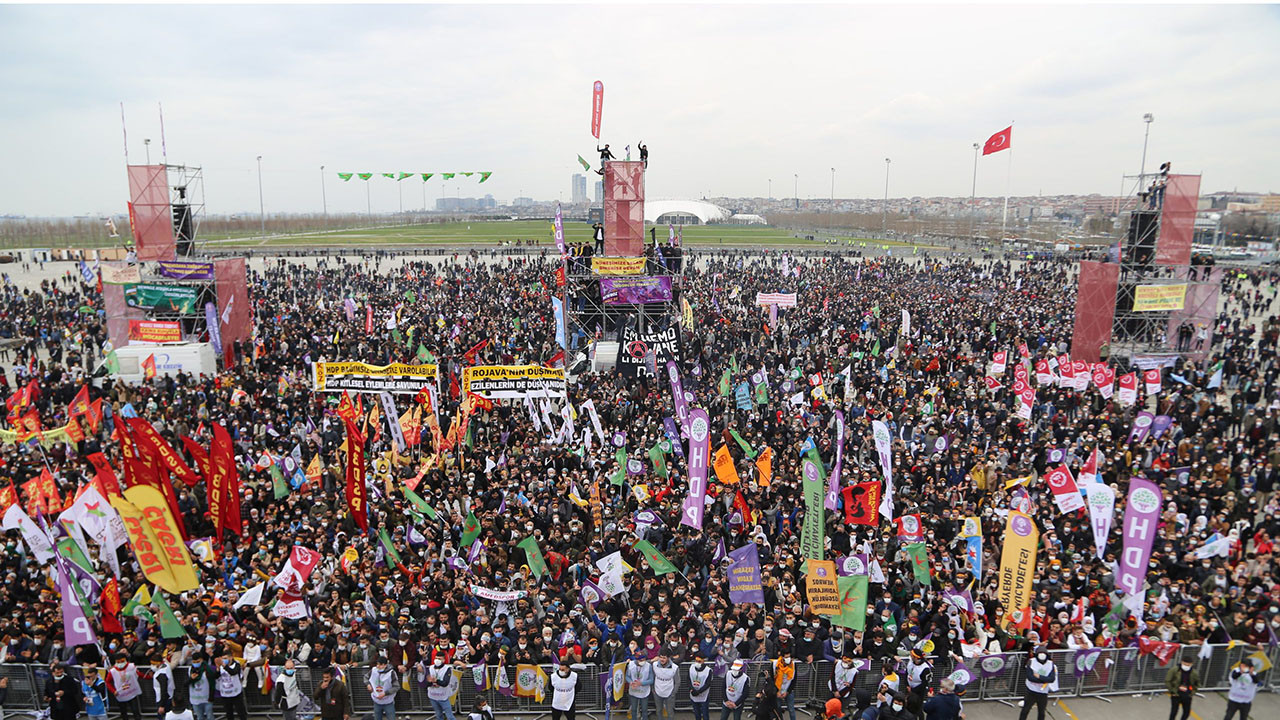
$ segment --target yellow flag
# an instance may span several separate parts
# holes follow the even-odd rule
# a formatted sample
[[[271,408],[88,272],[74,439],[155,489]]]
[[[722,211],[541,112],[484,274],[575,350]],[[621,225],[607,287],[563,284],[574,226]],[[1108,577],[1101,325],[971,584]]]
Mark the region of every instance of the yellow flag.
[[[1012,509],[1009,513],[1002,552],[999,576],[998,598],[1006,613],[1001,619],[1001,627],[1008,627],[1009,614],[1027,609],[1031,602],[1036,563],[1037,546],[1040,534],[1034,520],[1029,515]]]

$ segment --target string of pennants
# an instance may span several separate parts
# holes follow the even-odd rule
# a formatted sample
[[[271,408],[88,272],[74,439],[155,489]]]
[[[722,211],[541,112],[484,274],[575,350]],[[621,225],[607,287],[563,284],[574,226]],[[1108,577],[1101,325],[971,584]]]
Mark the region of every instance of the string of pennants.
[[[459,172],[437,173],[416,173],[410,172],[386,173],[379,173],[382,177],[400,181],[420,174],[424,183],[436,175],[440,175],[443,180],[450,180],[459,175],[466,177],[470,177],[474,175],[479,175],[479,183],[486,182],[493,173],[489,171],[482,172]],[[339,172],[338,176],[344,183],[355,177],[367,181],[377,173],[361,173]]]

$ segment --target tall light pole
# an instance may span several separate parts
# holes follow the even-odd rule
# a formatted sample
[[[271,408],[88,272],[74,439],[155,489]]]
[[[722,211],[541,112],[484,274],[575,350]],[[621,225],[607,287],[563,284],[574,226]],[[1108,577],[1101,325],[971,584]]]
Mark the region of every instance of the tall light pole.
[[[144,145],[146,152],[146,157],[147,165],[150,165],[149,147],[151,140],[148,138],[144,138]],[[1144,154],[1145,156],[1145,149]]]
[[[834,191],[835,169],[833,166],[831,169],[831,190],[830,203],[828,215],[828,226],[830,231],[832,225],[832,220],[834,209]]]
[[[1140,186],[1145,180],[1145,160],[1147,152],[1150,126],[1154,119],[1153,114],[1149,113],[1145,113],[1143,119],[1145,124],[1144,141],[1139,181]],[[1141,186],[1138,191],[1142,191]]]
[[[768,179],[768,199],[772,200],[771,179],[772,178]]]
[[[884,200],[882,207],[882,233],[887,235],[887,205],[889,181],[889,170],[891,159],[886,157],[885,159],[886,167],[885,189]]]
[[[320,169],[322,189],[322,207],[325,227],[328,228],[327,217],[327,195],[324,172],[325,166],[321,164]]]
[[[260,234],[265,237],[265,214],[263,198],[261,163],[262,157],[260,154],[257,158],[258,179],[260,202]]]
[[[975,233],[976,211],[976,176],[979,154],[979,143],[973,143],[974,155],[973,177],[971,191],[971,237],[976,237]]]
[[[799,207],[798,188],[798,172],[794,176],[794,188],[795,208],[798,212]]]

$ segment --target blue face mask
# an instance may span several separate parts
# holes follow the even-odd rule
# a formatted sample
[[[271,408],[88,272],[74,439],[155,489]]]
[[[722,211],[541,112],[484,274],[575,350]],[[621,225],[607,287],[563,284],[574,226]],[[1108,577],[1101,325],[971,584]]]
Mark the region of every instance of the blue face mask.
[[[295,675],[296,670],[292,669],[284,669],[284,674],[288,676],[292,676]]]

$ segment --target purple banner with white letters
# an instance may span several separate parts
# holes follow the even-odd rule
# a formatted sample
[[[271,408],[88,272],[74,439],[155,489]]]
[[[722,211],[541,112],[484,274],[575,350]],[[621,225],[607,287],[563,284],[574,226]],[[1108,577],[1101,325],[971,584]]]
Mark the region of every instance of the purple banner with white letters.
[[[675,362],[670,360],[665,364],[670,384],[676,416],[680,428],[687,434],[689,418],[689,410],[683,389],[678,367]]]
[[[1116,587],[1127,595],[1135,595],[1142,592],[1149,560],[1156,535],[1162,503],[1162,496],[1159,487],[1143,477],[1135,477],[1131,479],[1124,515],[1121,556],[1119,560],[1119,572],[1116,579]]]
[[[600,282],[601,297],[605,304],[629,304],[668,301],[672,300],[672,285],[670,276],[621,276],[617,277],[601,277]]]
[[[1146,411],[1140,411],[1135,418],[1128,440],[1129,443],[1142,443],[1150,434],[1155,415]]]
[[[843,445],[845,430],[844,414],[842,410],[836,410],[836,440],[835,463],[833,469],[828,478],[828,489],[824,503],[825,509],[833,511],[837,510],[840,490],[840,476],[843,452]]]
[[[684,501],[680,524],[702,530],[710,455],[709,419],[705,409],[695,409],[690,413],[689,426],[689,447],[688,456],[689,490],[688,495]]]
[[[757,546],[753,541],[728,553],[729,563],[726,573],[729,581],[729,600],[734,603],[747,603],[764,604],[764,598],[761,571]]]
[[[212,263],[183,261],[159,261],[158,266],[158,273],[165,278],[181,280],[214,280],[214,269]]]

